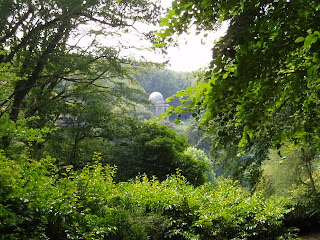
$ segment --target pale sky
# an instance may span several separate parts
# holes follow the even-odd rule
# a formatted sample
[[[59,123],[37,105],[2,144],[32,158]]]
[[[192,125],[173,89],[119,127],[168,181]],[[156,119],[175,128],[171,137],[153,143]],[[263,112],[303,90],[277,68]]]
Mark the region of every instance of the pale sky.
[[[191,34],[184,34],[177,39],[178,47],[169,47],[167,50],[168,55],[162,55],[150,50],[151,46],[150,42],[143,41],[137,32],[132,32],[122,33],[118,35],[110,34],[101,35],[95,40],[102,46],[113,46],[122,50],[119,55],[123,57],[135,58],[136,60],[140,59],[139,55],[141,55],[147,60],[157,62],[162,62],[169,60],[167,68],[177,71],[181,71],[188,72],[198,70],[198,69],[207,67],[212,59],[212,49],[215,41],[225,34],[228,24],[222,24],[221,29],[215,32],[207,32],[208,36],[203,39],[203,34],[197,35],[195,34],[195,30],[190,30]],[[79,29],[82,34],[73,38],[69,43],[75,43],[81,38],[81,44],[79,45],[86,46],[91,42],[93,38],[90,34],[91,30],[99,31],[103,30],[96,25],[91,23],[79,27]],[[149,31],[155,28],[144,24],[137,24],[136,26],[139,31]],[[164,7],[170,7],[172,0],[161,0]],[[143,51],[137,51],[137,48],[144,49]]]
[[[226,31],[227,25],[225,25],[220,31],[214,32],[209,33],[208,37],[204,38],[200,35],[196,35],[194,30],[190,35],[184,34],[178,38],[178,47],[170,47],[168,50],[168,55],[165,57],[169,59],[168,68],[177,71],[194,71],[200,68],[207,67],[212,59],[212,49],[215,41],[219,39]],[[201,42],[203,38],[204,43]]]
[[[170,47],[168,50],[168,54],[166,58],[169,58],[169,63],[168,68],[177,71],[194,71],[200,68],[207,67],[212,59],[212,53],[211,49],[213,48],[214,42],[224,35],[227,29],[227,23],[223,24],[222,25],[221,29],[215,32],[209,32],[208,37],[204,39],[204,44],[201,43],[202,35],[196,35],[194,30],[190,35],[184,34],[178,38],[178,43],[179,47]],[[162,5],[165,7],[170,7],[172,0],[162,0]]]

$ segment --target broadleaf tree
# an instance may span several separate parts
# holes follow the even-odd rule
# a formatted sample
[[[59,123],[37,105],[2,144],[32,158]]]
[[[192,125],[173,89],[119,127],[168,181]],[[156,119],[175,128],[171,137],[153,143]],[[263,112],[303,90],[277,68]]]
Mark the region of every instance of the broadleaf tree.
[[[0,33],[0,65],[3,71],[7,72],[1,80],[1,88],[6,90],[0,101],[1,113],[8,112],[13,121],[26,116],[25,108],[29,110],[28,115],[38,114],[52,100],[70,97],[66,93],[69,86],[76,83],[86,85],[94,84],[100,78],[109,79],[115,76],[124,78],[125,72],[124,66],[132,64],[132,60],[119,52],[134,46],[118,43],[116,39],[126,33],[135,33],[143,39],[150,39],[151,35],[136,27],[137,23],[157,23],[160,9],[158,1],[140,0],[117,1],[107,0],[96,0],[84,1],[80,0],[68,1],[49,0],[51,1],[35,0],[21,1],[7,0],[0,3],[1,28]],[[32,103],[28,104],[28,99],[32,99]],[[45,104],[41,101],[46,98]]]
[[[238,158],[245,153],[253,156],[255,164],[262,161],[266,155],[266,151],[273,146],[276,150],[286,142],[293,142],[299,147],[301,152],[308,152],[312,149],[313,154],[306,158],[306,164],[311,161],[320,148],[319,107],[320,86],[319,65],[319,17],[320,5],[318,1],[275,1],[271,0],[257,1],[240,0],[216,1],[198,1],[182,0],[173,2],[172,9],[163,21],[164,28],[158,32],[159,38],[157,43],[162,46],[172,42],[177,34],[187,32],[191,25],[195,25],[198,32],[216,30],[223,21],[229,21],[229,27],[227,32],[213,47],[213,59],[207,73],[197,86],[184,92],[191,97],[177,110],[182,111],[197,110],[202,120],[202,125],[206,127],[213,137],[214,150],[223,149],[233,147]]]

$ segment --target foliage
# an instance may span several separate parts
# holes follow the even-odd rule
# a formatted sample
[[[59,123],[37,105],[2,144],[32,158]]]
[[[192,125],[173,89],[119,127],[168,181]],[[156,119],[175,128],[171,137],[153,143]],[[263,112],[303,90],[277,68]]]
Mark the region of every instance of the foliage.
[[[294,226],[298,228],[302,234],[312,232],[317,232],[320,226],[320,204],[319,206],[320,198],[319,193],[315,192],[311,192],[310,190],[302,192],[298,190],[299,196],[295,198],[294,210],[288,214],[285,220],[285,224],[288,226]]]
[[[281,151],[281,157],[277,151],[271,151],[268,160],[263,163],[263,176],[259,187],[265,190],[265,192],[268,196],[272,195],[290,197],[295,198],[297,202],[301,195],[312,190],[308,170],[306,164],[301,156],[301,152],[291,146],[284,146],[280,149]],[[318,171],[319,167],[319,163],[317,157],[312,163],[312,175],[318,189],[320,182]]]
[[[135,24],[138,22],[143,23],[157,23],[159,14],[159,6],[157,2],[144,0],[114,1],[57,1],[53,0],[47,1],[40,0],[18,1],[1,1],[0,7],[1,11],[0,50],[0,66],[5,73],[1,73],[1,87],[5,95],[1,96],[1,113],[8,112],[11,120],[15,121],[20,118],[36,115],[44,115],[48,117],[47,108],[51,104],[55,106],[69,98],[74,86],[84,88],[96,84],[97,80],[106,79],[112,81],[115,77],[126,78],[129,71],[127,67],[132,65],[135,61],[124,54],[120,58],[119,45],[114,46],[105,40],[103,45],[99,39],[101,37],[115,39],[128,33],[136,32]],[[151,35],[142,31],[139,38],[150,39]],[[139,46],[123,45],[121,49],[135,48]]]
[[[33,126],[37,127],[43,124],[48,125],[50,122],[52,126],[59,126],[59,129],[47,137],[45,143],[37,145],[35,149],[35,155],[38,159],[48,154],[58,159],[58,164],[63,165],[71,164],[76,168],[82,167],[91,159],[92,153],[96,151],[101,152],[109,146],[111,141],[116,138],[120,139],[129,133],[123,126],[128,124],[128,122],[137,122],[131,116],[134,111],[130,107],[134,108],[134,104],[124,91],[122,96],[109,86],[105,85],[100,86],[108,89],[102,89],[97,86],[77,87],[73,85],[71,96],[67,101],[60,101],[58,105],[47,107],[39,121],[33,122]],[[53,119],[49,119],[50,115]]]
[[[181,169],[183,175],[193,184],[198,185],[205,182],[204,174],[207,169],[207,163],[198,160],[189,155],[184,152],[188,145],[186,139],[177,135],[174,131],[163,125],[150,122],[126,122],[126,134],[118,137],[116,134],[109,150],[102,151],[103,155],[103,162],[109,164],[118,166],[118,172],[116,176],[118,180],[123,181],[134,178],[139,174],[145,173],[149,176],[157,176],[160,180],[164,180],[167,175],[175,173],[177,168]]]
[[[141,102],[141,90],[132,78],[136,68],[142,65],[119,52],[135,46],[110,45],[108,40],[136,30],[137,23],[156,23],[160,8],[155,1],[143,0],[105,1],[95,0],[81,1],[5,0],[0,3],[0,126],[1,147],[0,154],[0,239],[225,239],[290,239],[292,233],[283,224],[284,217],[291,211],[290,203],[284,199],[264,198],[262,193],[250,193],[231,180],[218,181],[216,186],[204,184],[206,167],[205,161],[200,161],[185,152],[187,145],[186,139],[178,136],[166,127],[152,123],[137,122],[129,109],[133,101]],[[264,102],[254,94],[266,89],[251,79],[269,81],[273,75],[268,75],[266,69],[278,69],[266,64],[266,68],[247,79],[241,70],[243,66],[253,67],[247,59],[259,62],[259,55],[256,50],[264,50],[279,38],[289,40],[282,28],[267,28],[279,19],[290,25],[293,21],[290,14],[284,19],[279,10],[288,10],[286,3],[278,3],[280,8],[271,8],[277,3],[241,2],[240,8],[236,1],[227,1],[227,5],[234,3],[234,9],[223,5],[213,17],[226,15],[223,19],[232,18],[228,41],[236,48],[225,47],[223,39],[217,49],[218,57],[205,81],[185,91],[186,95],[195,91],[195,98],[186,99],[182,92],[179,96],[184,104],[190,104],[194,116],[199,116],[202,110],[219,105],[225,115],[217,115],[219,119],[212,119],[218,108],[206,112],[208,126],[213,126],[221,137],[217,144],[230,141],[230,133],[240,133],[235,141],[241,147],[251,146],[252,135],[259,140],[265,138],[266,146],[286,140],[293,136],[306,149],[316,146],[318,129],[314,128],[319,111],[314,107],[317,103],[317,48],[319,35],[314,22],[309,19],[313,2],[301,5],[301,12],[306,18],[300,18],[296,26],[306,35],[294,36],[291,55],[272,49],[280,55],[270,61],[278,62],[284,72],[277,72],[275,85],[283,84],[284,88],[273,91],[266,105],[271,106],[270,114],[277,117],[277,126],[294,123],[293,131],[283,128],[279,136],[263,130],[259,136],[252,133],[256,126],[247,124],[252,120],[246,111],[252,107],[243,96]],[[273,16],[266,26],[261,24],[262,29],[258,44],[250,48],[252,41],[240,41],[245,34],[254,39],[250,32],[242,31],[235,33],[243,19],[242,11],[251,11],[252,7],[263,9],[261,19]],[[171,11],[168,16],[176,19],[163,24],[174,24],[176,29],[181,18],[175,18],[175,14],[196,14],[210,16],[211,12],[198,10],[210,3],[177,1],[175,5],[186,9],[179,12]],[[226,98],[231,104],[239,107],[239,114],[235,117],[226,110],[229,105],[224,104],[216,93],[215,84],[222,89],[222,94],[236,91],[223,83],[228,80],[240,91]],[[279,36],[263,39],[265,32],[279,30]],[[150,180],[144,175],[127,182],[121,182],[144,172],[150,176],[157,175]],[[308,83],[300,86],[299,70],[306,72],[303,76]],[[225,56],[223,50],[236,52],[237,62],[233,61],[232,55]],[[300,91],[294,104],[289,105],[296,88]],[[299,105],[303,106],[301,115],[291,115]],[[112,166],[107,163],[119,165],[118,174]],[[140,35],[149,39],[153,36],[145,32]],[[259,17],[246,19],[260,23]],[[288,77],[294,84],[290,85],[282,76]],[[269,40],[270,45],[262,45],[263,40]],[[313,200],[307,203],[308,207],[317,202]],[[285,99],[279,98],[281,92],[285,93]],[[225,134],[225,125],[231,131]],[[102,35],[105,42],[98,42]],[[255,108],[253,113],[261,117]],[[232,81],[239,76],[240,82]],[[314,116],[315,123],[309,120]]]
[[[289,225],[299,227],[300,231],[303,232],[317,231],[319,228],[320,219],[319,202],[319,194],[312,191],[312,185],[310,181],[308,166],[301,156],[303,154],[292,146],[283,146],[281,149],[281,156],[275,151],[271,151],[268,160],[263,163],[263,171],[262,178],[258,186],[259,189],[264,189],[265,196],[279,196],[291,198],[294,204],[294,210],[290,213],[286,219],[286,224]],[[316,188],[319,189],[319,162],[317,158],[311,164],[312,174]]]
[[[252,196],[231,181],[221,182],[215,187],[209,184],[198,187],[188,184],[185,178],[179,173],[161,182],[155,178],[150,180],[145,176],[128,182],[114,183],[115,169],[109,166],[103,167],[101,163],[103,159],[101,153],[95,153],[90,163],[76,171],[72,165],[56,166],[56,160],[50,157],[43,158],[39,161],[32,159],[33,149],[25,148],[22,152],[18,152],[11,158],[1,150],[0,154],[0,231],[1,239],[137,239],[210,239],[214,236],[218,239],[227,239],[231,237],[242,239],[252,236],[274,239],[281,236],[285,237],[288,232],[282,225],[283,217],[289,210],[286,202],[282,199],[264,199],[261,194]],[[162,131],[166,127],[151,124],[150,133],[155,132],[156,136],[173,134],[172,130]],[[42,141],[41,136],[35,136],[34,141]],[[176,145],[183,151],[183,145]],[[189,170],[194,174],[194,168]],[[148,147],[158,146],[152,144]],[[241,223],[235,224],[241,219]],[[244,219],[239,217],[243,215]]]
[[[128,58],[124,54],[120,54],[120,47],[111,45],[106,46],[107,40],[102,46],[98,38],[119,37],[136,30],[135,26],[136,22],[156,23],[159,7],[156,1],[74,1],[70,2],[56,1],[36,1],[7,1],[0,4],[2,20],[6,18],[0,31],[0,83],[1,87],[0,106],[1,121],[3,129],[8,128],[8,123],[13,124],[27,121],[26,127],[35,131],[46,131],[42,141],[37,141],[32,147],[32,157],[39,159],[49,154],[58,159],[56,164],[60,166],[71,164],[76,168],[83,167],[91,158],[92,153],[107,148],[115,134],[120,139],[124,134],[122,128],[134,113],[139,103],[146,102],[146,97],[137,82],[130,76],[142,66],[147,65]],[[1,144],[7,152],[17,142],[15,136],[4,133],[1,137]],[[150,37],[141,33],[140,37],[145,39]],[[123,49],[135,46],[122,46]],[[19,131],[19,135],[23,135],[23,131]],[[33,141],[30,137],[27,141]]]
[[[213,170],[213,163],[212,161],[203,150],[195,148],[196,147],[188,147],[185,151],[185,153],[190,155],[194,157],[196,159],[204,162],[208,165],[208,169],[206,172],[206,176],[208,181],[212,183],[215,183],[216,181],[215,173]]]
[[[135,109],[140,109],[143,114],[148,115],[147,110],[138,104],[146,103],[147,97],[137,82],[132,76],[148,65],[127,57],[121,51],[136,46],[109,45],[109,41],[99,42],[100,37],[116,39],[135,32],[140,32],[139,39],[151,39],[151,35],[144,32],[141,23],[155,24],[158,20],[159,10],[158,2],[145,0],[113,1],[83,1],[77,2],[45,1],[7,1],[2,3],[8,7],[8,11],[1,5],[1,13],[7,21],[2,23],[4,27],[0,31],[0,51],[1,83],[0,110],[2,123],[9,119],[11,124],[29,119],[26,127],[47,132],[41,141],[33,141],[31,154],[33,158],[40,159],[49,155],[57,159],[57,166],[71,165],[76,169],[82,168],[91,161],[92,152],[97,151],[103,153],[107,163],[120,163],[119,173],[125,171],[125,162],[137,163],[133,172],[127,176],[121,175],[126,179],[134,177],[139,173],[153,169],[150,174],[155,174],[155,168],[147,165],[142,157],[146,158],[159,167],[155,161],[170,161],[164,172],[156,172],[163,180],[167,174],[173,173],[180,165],[185,171],[190,170],[189,176],[193,176],[195,182],[203,182],[201,175],[205,167],[182,153],[182,149],[174,145],[175,137],[172,132],[162,139],[151,136],[148,147],[154,155],[138,153],[146,150],[139,148],[130,155],[126,147],[140,144],[144,146],[143,139],[136,139],[132,134],[140,134],[139,129],[144,126],[135,120],[140,117]],[[13,135],[3,134],[1,144],[7,151],[16,143]],[[164,159],[164,154],[156,152],[161,149],[173,152]],[[159,144],[159,150],[151,145]],[[8,124],[3,124],[4,130]],[[182,163],[188,165],[183,168]]]
[[[26,155],[14,160],[7,157],[2,151],[0,157],[0,219],[0,227],[1,239],[153,239],[290,239],[287,230],[281,225],[285,215],[290,211],[287,207],[287,202],[282,199],[264,199],[260,193],[251,195],[231,181],[220,181],[216,187],[208,184],[196,188],[186,183],[185,179],[178,173],[161,182],[156,179],[149,179],[145,176],[129,182],[115,184],[113,180],[114,169],[108,166],[104,167],[99,163],[101,157],[97,152],[93,159],[93,163],[78,171],[74,171],[72,166],[66,166],[61,169],[57,169],[54,164],[55,160],[49,157],[36,161]]]
[[[188,136],[187,132],[193,122],[194,122],[192,118],[187,118],[189,119],[184,119],[183,121],[179,121],[178,124],[175,120],[175,122],[171,124],[170,128],[174,129],[178,135],[182,136],[186,136],[188,139],[188,143],[189,141],[189,137],[191,136]],[[171,113],[167,113],[165,114],[169,114]],[[172,116],[173,115],[169,116],[172,117]]]
[[[275,1],[271,0],[261,1],[232,0],[228,1],[195,1],[184,0],[173,2],[172,9],[163,21],[164,28],[159,33],[159,41],[172,41],[172,37],[185,31],[193,24],[200,30],[215,30],[221,21],[229,20],[229,28],[225,36],[218,41],[213,50],[213,61],[205,76],[197,86],[178,95],[191,95],[177,111],[184,111],[184,107],[192,111],[196,110],[203,124],[213,137],[212,141],[215,150],[237,146],[236,152],[240,156],[244,154],[255,154],[257,166],[261,163],[270,147],[278,148],[285,142],[296,143],[301,150],[311,148],[319,151],[319,78],[319,26],[315,23],[319,21],[319,3],[315,1]]]
[[[27,126],[29,122],[34,121],[38,117],[32,117],[24,119],[20,119],[15,122],[11,120],[9,114],[5,113],[0,118],[0,148],[4,150],[8,155],[13,156],[25,150],[26,147],[30,146],[34,143],[38,142],[43,142],[46,136],[50,134],[58,128],[51,128],[45,127],[41,129],[34,129]],[[4,148],[6,138],[12,139],[12,144],[10,147]]]
[[[210,155],[211,151],[210,141],[209,140],[208,136],[205,132],[201,130],[201,126],[198,126],[198,124],[195,120],[191,118],[191,123],[185,133],[191,146],[195,146],[199,149],[203,150],[208,155]]]

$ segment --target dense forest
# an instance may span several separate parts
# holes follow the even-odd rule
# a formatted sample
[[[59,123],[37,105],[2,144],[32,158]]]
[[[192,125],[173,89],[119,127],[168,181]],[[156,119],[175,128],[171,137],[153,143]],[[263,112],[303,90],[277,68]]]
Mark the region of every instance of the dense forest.
[[[0,239],[196,239],[298,239],[299,235],[319,230],[320,224],[320,124],[320,29],[320,3],[315,0],[263,0],[224,0],[208,1],[174,0],[170,9],[163,9],[159,0],[1,0],[0,8]],[[216,31],[223,22],[228,22],[229,27],[225,35],[212,45],[212,61],[209,67],[193,73],[176,72],[144,59],[143,51],[163,51],[176,44],[178,36],[195,30],[205,38],[208,32]],[[171,106],[166,114],[170,121],[164,121],[154,118],[148,96],[153,91],[160,91]],[[150,24],[159,30],[150,30]]]

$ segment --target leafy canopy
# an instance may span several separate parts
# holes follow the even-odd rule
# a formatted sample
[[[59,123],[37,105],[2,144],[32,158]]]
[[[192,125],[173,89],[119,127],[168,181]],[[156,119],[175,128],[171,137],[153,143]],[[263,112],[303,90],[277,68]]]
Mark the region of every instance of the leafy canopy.
[[[53,99],[68,97],[62,85],[76,83],[80,83],[84,85],[90,85],[102,77],[109,78],[116,76],[123,76],[124,70],[123,66],[133,62],[127,57],[120,57],[120,50],[134,46],[123,46],[119,48],[122,44],[111,45],[108,40],[101,42],[99,38],[115,38],[129,32],[136,32],[135,23],[156,23],[159,15],[159,5],[154,1],[143,0],[111,1],[94,0],[86,1],[60,1],[52,0],[48,1],[38,0],[18,1],[6,0],[0,2],[0,26],[0,66],[6,73],[1,80],[1,88],[6,88],[1,97],[1,112],[9,112],[11,119],[15,121],[21,116],[21,110],[25,108],[24,104],[29,96],[34,96],[34,101],[40,101],[44,98]],[[32,115],[44,108],[42,104],[32,107]],[[139,36],[144,38],[151,38],[150,34],[144,33]]]
[[[198,85],[180,94],[190,96],[178,110],[197,110],[203,121],[201,123],[211,132],[216,149],[231,146],[238,146],[240,155],[254,149],[267,149],[271,146],[279,148],[285,141],[294,142],[303,148],[310,147],[316,149],[320,148],[319,107],[320,87],[319,64],[320,35],[318,27],[320,6],[317,1],[275,1],[271,0],[259,1],[236,0],[220,1],[196,1],[182,0],[173,2],[172,9],[163,21],[164,28],[158,34],[160,43],[171,43],[174,36],[188,30],[191,25],[196,25],[198,30],[215,30],[221,21],[229,21],[229,28],[225,36],[216,43],[213,49],[213,61],[205,76]]]

